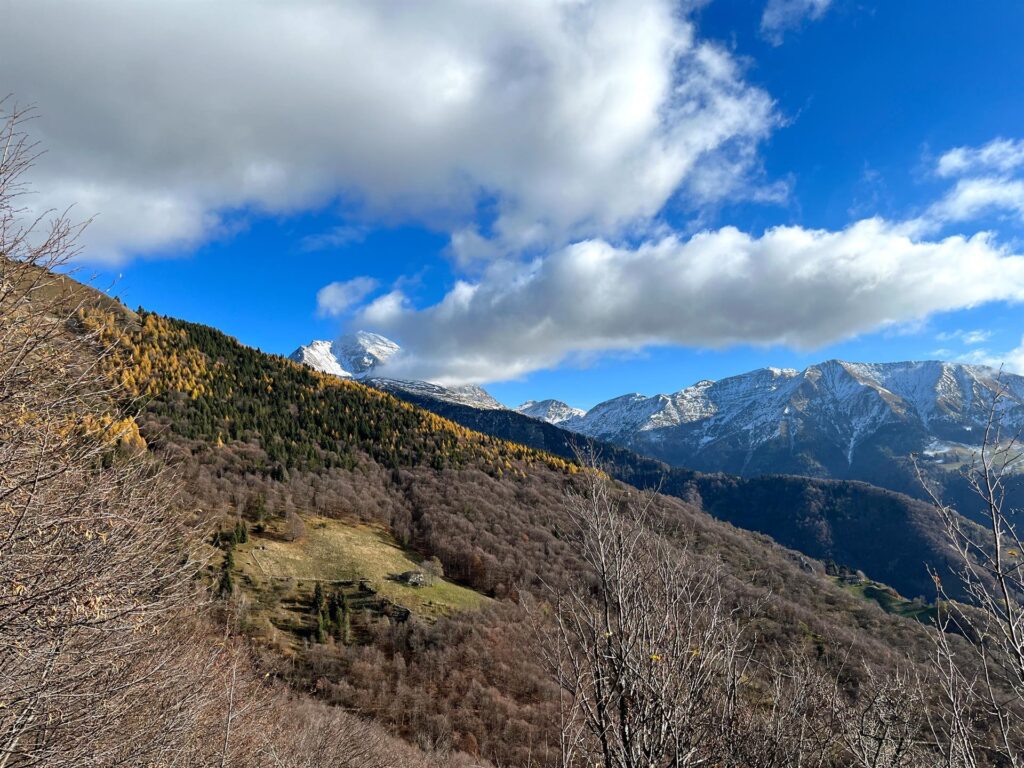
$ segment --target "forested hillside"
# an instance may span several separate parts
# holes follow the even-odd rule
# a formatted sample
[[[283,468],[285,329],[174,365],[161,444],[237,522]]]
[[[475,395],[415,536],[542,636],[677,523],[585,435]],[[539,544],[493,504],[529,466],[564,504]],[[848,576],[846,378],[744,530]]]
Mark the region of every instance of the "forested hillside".
[[[694,504],[715,517],[770,536],[778,542],[814,558],[862,571],[912,597],[929,595],[934,588],[929,566],[955,586],[952,571],[955,556],[944,539],[942,521],[933,506],[920,500],[863,483],[777,475],[746,478],[722,474],[710,474],[674,467],[603,441],[593,441],[551,424],[508,410],[484,410],[424,396],[396,387],[396,395],[469,428],[570,459],[581,445],[589,445],[600,454],[602,463],[615,478],[639,488],[652,488]]]
[[[0,768],[1024,768],[1024,376],[1003,376],[1024,362],[1014,311],[1024,294],[1024,141],[1015,137],[1023,56],[1009,11],[797,0],[723,3],[634,0],[361,3],[348,0],[168,3],[40,1],[0,4],[0,283]],[[621,381],[655,392],[683,374],[701,380],[673,394],[614,396]],[[810,348],[830,360],[799,370],[774,366],[804,362]],[[895,125],[889,136],[846,127]]]
[[[565,488],[579,468],[566,458],[481,434],[365,386],[336,379],[243,346],[213,329],[142,312],[128,322],[109,312],[93,310],[81,314],[80,325],[117,349],[106,368],[136,405],[142,435],[152,452],[170,462],[183,477],[189,501],[208,523],[246,531],[228,544],[233,589],[249,594],[241,623],[264,651],[264,662],[293,684],[384,721],[429,748],[456,747],[506,765],[551,761],[555,742],[553,696],[540,662],[528,662],[530,637],[521,611],[524,594],[543,595],[570,583],[583,566],[571,542],[572,522],[565,513]],[[762,641],[773,647],[801,649],[824,656],[851,648],[884,665],[896,665],[904,652],[922,659],[927,652],[923,629],[895,614],[911,605],[877,590],[873,601],[852,581],[767,539],[715,521],[705,514],[782,520],[795,509],[843,510],[842,500],[809,497],[810,490],[791,481],[793,493],[756,495],[733,479],[664,473],[658,463],[639,464],[623,451],[601,456],[617,474],[639,486],[662,486],[679,497],[658,496],[652,509],[657,528],[700,556],[721,559],[730,601],[766,600],[757,620]],[[359,613],[347,642],[318,633],[316,622],[281,618],[318,604],[316,578],[273,589],[260,587],[255,568],[264,567],[273,542],[288,540],[288,521],[298,518],[308,533],[319,518],[380,527],[417,557],[438,557],[447,577],[499,602],[481,612],[444,611],[440,618],[412,616],[397,623],[386,609]],[[345,602],[358,598],[352,587],[337,586]],[[862,672],[852,668],[842,673],[852,686]],[[543,444],[567,455],[568,445]]]

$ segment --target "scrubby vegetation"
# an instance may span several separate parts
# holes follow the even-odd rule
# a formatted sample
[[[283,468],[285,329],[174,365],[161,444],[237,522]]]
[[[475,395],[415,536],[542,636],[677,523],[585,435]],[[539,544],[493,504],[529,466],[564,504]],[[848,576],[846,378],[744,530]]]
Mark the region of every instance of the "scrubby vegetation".
[[[241,604],[240,625],[257,646],[263,663],[295,688],[374,718],[428,751],[462,751],[504,765],[558,764],[558,695],[533,647],[522,605],[529,595],[542,600],[568,587],[589,567],[582,561],[564,495],[579,467],[567,459],[482,435],[356,383],[339,381],[245,347],[209,328],[138,313],[138,322],[119,321],[116,313],[82,313],[80,323],[115,350],[113,379],[134,381],[140,431],[152,451],[182,471],[191,506],[224,531],[247,530],[248,542],[234,541],[215,572],[221,591]],[[932,649],[923,626],[901,619],[892,607],[831,580],[822,567],[771,542],[709,519],[703,510],[710,506],[722,517],[752,516],[780,522],[794,504],[812,519],[827,509],[836,524],[855,525],[856,508],[845,506],[842,483],[818,491],[783,477],[750,493],[730,478],[689,474],[677,498],[657,496],[647,521],[686,551],[720,564],[720,588],[728,606],[759,605],[751,619],[761,654],[795,650],[851,694],[867,682],[872,668],[891,670],[924,662]],[[482,610],[442,610],[441,601],[395,599],[406,587],[383,581],[373,554],[349,559],[341,532],[380,531],[411,564],[434,556],[462,593],[500,601]],[[143,360],[196,360],[201,376],[162,372]],[[849,655],[872,660],[869,666],[832,663]]]
[[[179,360],[187,353],[180,345],[193,338],[203,339],[206,387],[231,399],[199,406],[208,397],[163,385],[153,387],[139,418],[148,445],[182,471],[194,506],[228,532],[240,524],[253,533],[232,548],[229,591],[242,597],[241,625],[263,650],[263,661],[298,688],[373,717],[429,750],[460,749],[506,765],[550,764],[557,759],[557,697],[534,653],[521,602],[526,593],[541,598],[570,584],[585,567],[572,540],[573,523],[565,508],[565,490],[574,473],[567,461],[473,433],[358,384],[331,381],[278,358],[260,355],[213,331],[184,323],[143,323],[131,333],[176,333]],[[696,503],[658,496],[651,521],[696,553],[722,562],[723,590],[736,605],[765,600],[755,622],[764,648],[799,648],[817,656],[852,648],[891,669],[900,663],[901,646],[922,659],[928,651],[923,632],[839,588],[793,553],[708,518]],[[409,551],[409,562],[436,556],[450,579],[500,602],[480,612],[449,612],[386,595],[359,595],[358,578],[371,575],[370,557],[352,571],[340,540],[332,550],[324,533],[373,529],[375,525]],[[317,605],[317,584],[328,600],[337,591],[349,604],[348,632],[339,638],[338,619]],[[298,415],[342,413],[337,439],[317,421]],[[858,667],[844,671],[845,684],[855,689],[864,672]],[[416,450],[379,450],[378,445],[418,445]],[[410,616],[394,612],[390,602],[413,609]],[[105,338],[116,341],[114,324],[106,324]],[[137,366],[137,351],[120,359]],[[146,343],[130,342],[129,350],[146,349]],[[317,565],[333,558],[339,558],[322,572]]]
[[[233,630],[232,603],[211,603],[198,532],[171,476],[118,406],[121,395],[103,372],[108,353],[99,334],[70,335],[82,308],[116,309],[110,301],[51,271],[67,267],[77,229],[61,216],[46,224],[21,224],[22,177],[34,154],[15,113],[0,128],[0,351],[0,765],[16,768],[31,766],[249,766],[411,768],[458,764],[458,755],[428,755],[389,736],[379,726],[308,699],[296,699],[293,692],[255,665],[248,643]]]

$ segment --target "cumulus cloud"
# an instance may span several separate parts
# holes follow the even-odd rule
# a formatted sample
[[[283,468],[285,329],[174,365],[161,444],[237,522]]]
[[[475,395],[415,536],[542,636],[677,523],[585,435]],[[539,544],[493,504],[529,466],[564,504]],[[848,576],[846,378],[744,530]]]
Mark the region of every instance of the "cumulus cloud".
[[[318,314],[322,317],[340,317],[362,301],[378,287],[379,283],[373,278],[364,276],[345,281],[332,282],[320,289],[317,293],[317,300]]]
[[[936,169],[938,174],[945,177],[960,176],[973,172],[992,172],[1007,173],[1024,166],[1024,141],[998,138],[980,147],[959,147],[949,150],[940,157]]]
[[[475,282],[461,281],[436,305],[414,310],[402,294],[392,294],[355,318],[356,324],[391,334],[409,351],[393,374],[454,384],[506,379],[559,364],[575,354],[667,344],[701,347],[721,347],[734,344],[785,345],[809,350],[860,334],[921,319],[935,313],[972,307],[992,300],[1024,300],[1024,257],[1007,252],[984,234],[931,241],[914,239],[903,225],[867,218],[837,232],[780,226],[755,237],[730,227],[704,232],[686,240],[671,236],[623,249],[601,240],[582,241],[529,264],[499,262]]]
[[[944,153],[936,163],[935,172],[939,177],[956,179],[954,186],[939,200],[931,206],[920,220],[923,229],[939,229],[947,224],[972,220],[993,214],[1000,214],[1024,221],[1024,180],[1019,173],[1024,170],[1024,140],[997,139],[978,147],[958,147]]]
[[[86,240],[93,259],[192,247],[210,237],[238,211],[286,213],[337,203],[369,220],[413,220],[449,232],[471,227],[482,203],[496,214],[483,236],[503,249],[551,245],[573,237],[608,236],[656,216],[674,194],[698,202],[730,190],[730,185],[689,185],[712,169],[733,179],[748,173],[758,143],[776,124],[771,99],[748,84],[731,53],[697,37],[694,26],[672,0],[518,0],[514,2],[309,0],[141,3],[134,0],[37,0],[6,4],[0,33],[5,90],[40,108],[33,131],[47,149],[35,175],[39,208],[77,203],[80,216],[100,215]]]
[[[761,32],[775,45],[781,44],[785,32],[799,27],[807,20],[818,20],[825,14],[831,4],[831,0],[769,0],[762,14],[761,25]]]
[[[939,201],[929,209],[929,218],[938,223],[960,222],[972,220],[996,212],[1006,213],[1024,220],[1024,180],[992,177],[962,179]]]

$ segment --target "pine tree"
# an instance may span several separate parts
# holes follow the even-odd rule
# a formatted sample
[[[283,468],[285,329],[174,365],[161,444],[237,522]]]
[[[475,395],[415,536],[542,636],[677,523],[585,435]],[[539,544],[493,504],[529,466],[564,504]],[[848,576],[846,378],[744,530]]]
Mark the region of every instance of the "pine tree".
[[[339,593],[338,608],[337,633],[338,638],[343,644],[348,645],[351,643],[351,628],[350,611],[347,596],[343,593]]]
[[[225,552],[225,556],[223,561],[221,574],[218,585],[218,592],[223,596],[227,596],[233,593],[233,581],[232,572],[234,565],[233,548],[229,545]]]
[[[323,612],[319,612],[317,616],[316,641],[322,644],[326,642],[328,635],[328,631],[327,624],[325,620],[325,616]]]
[[[324,613],[326,605],[325,597],[321,582],[317,581],[315,585],[313,600],[313,611],[319,614]]]

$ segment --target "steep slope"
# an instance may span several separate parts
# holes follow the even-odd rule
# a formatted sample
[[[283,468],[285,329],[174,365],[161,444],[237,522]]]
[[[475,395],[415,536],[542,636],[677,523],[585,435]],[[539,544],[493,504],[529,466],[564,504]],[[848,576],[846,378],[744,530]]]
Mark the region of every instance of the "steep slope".
[[[144,313],[130,329],[105,312],[90,312],[83,320],[121,350],[112,372],[133,396],[145,396],[140,428],[153,452],[175,463],[198,519],[226,519],[253,531],[254,539],[241,548],[235,576],[252,608],[241,620],[278,674],[330,701],[377,718],[406,736],[439,744],[455,743],[498,764],[554,764],[552,694],[533,653],[519,596],[561,586],[581,566],[566,536],[572,525],[564,510],[564,494],[576,467],[556,456],[472,431],[374,389],[246,348],[213,329]],[[762,502],[744,481],[694,475],[608,446],[618,473],[642,487],[663,482],[678,497],[658,496],[652,508],[652,521],[694,553],[723,563],[728,594],[767,601],[758,622],[760,635],[785,648],[824,643],[830,637],[875,664],[894,664],[906,649],[919,656],[928,652],[921,628],[848,591],[814,562],[765,538],[713,519],[701,508],[715,498],[720,515],[750,515]],[[361,619],[351,641],[317,642],[315,633],[308,609],[320,579],[337,579],[338,559],[346,555],[325,550],[336,526],[380,528],[405,557],[438,557],[451,581],[495,600],[479,613],[457,613],[429,621],[383,609]],[[828,521],[858,510],[836,503],[858,498],[855,484],[837,484],[834,493],[815,498],[804,481],[793,479],[792,490],[764,515],[784,522],[797,510],[811,515],[828,506]],[[497,427],[503,419],[535,443],[567,455],[576,436],[518,413],[443,405]],[[291,565],[280,575],[273,569],[280,558],[300,557],[303,548],[280,543],[293,536],[315,550],[315,560]],[[296,516],[314,530],[307,539],[287,530]],[[897,505],[883,515],[898,528],[903,522]],[[273,623],[282,614],[305,616],[302,621]],[[330,589],[361,590],[332,583]]]
[[[221,521],[252,533],[235,564],[226,556],[213,561],[239,592],[239,624],[265,654],[266,667],[301,690],[373,718],[427,747],[453,745],[498,765],[557,765],[555,696],[542,670],[522,605],[566,586],[583,568],[572,543],[573,520],[565,511],[565,493],[578,468],[556,456],[473,431],[369,387],[247,348],[213,329],[143,312],[129,324],[100,310],[81,318],[118,351],[110,372],[142,408],[139,424],[153,454],[173,462],[197,521]],[[702,493],[719,501],[723,514],[755,516],[763,502],[744,481],[672,472],[663,478],[678,496],[655,496],[646,519],[676,545],[711,565],[722,563],[721,581],[730,602],[757,607],[756,630],[767,651],[804,648],[815,664],[845,654],[888,671],[907,656],[922,660],[931,650],[922,626],[892,613],[927,615],[927,607],[905,603],[884,587],[857,581],[768,539],[710,517]],[[329,549],[336,533],[365,526],[380,533],[375,543],[400,551],[400,562],[438,557],[450,582],[489,598],[480,611],[428,605],[422,615],[373,597],[359,582],[346,584],[345,549]],[[765,516],[785,520],[797,510],[835,526],[857,520],[856,483],[827,484],[835,491],[816,495],[796,477]],[[538,428],[554,442],[578,439],[571,433],[508,411],[484,411],[446,404],[490,419],[513,418]],[[348,640],[332,615],[329,635],[324,620],[324,594],[349,600],[353,630]],[[898,537],[903,519],[898,506],[880,509],[880,538]],[[639,486],[643,470],[660,480],[659,463],[645,458],[629,472]],[[855,689],[864,671],[850,667],[841,684]],[[308,539],[290,529],[296,518],[306,521]],[[295,563],[306,545],[312,549],[309,562]],[[636,492],[619,486],[613,493],[623,500]]]

